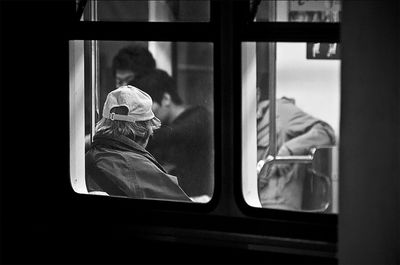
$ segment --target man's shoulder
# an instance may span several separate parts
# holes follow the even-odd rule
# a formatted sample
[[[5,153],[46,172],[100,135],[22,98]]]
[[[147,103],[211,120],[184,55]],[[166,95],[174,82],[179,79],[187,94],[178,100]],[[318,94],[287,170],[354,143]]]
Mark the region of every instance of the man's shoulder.
[[[126,177],[131,176],[145,176],[156,174],[163,173],[163,170],[150,158],[140,152],[130,151],[125,151],[111,149],[106,153],[100,154],[95,162],[97,166],[107,168],[112,171],[118,170],[119,174]]]
[[[304,112],[295,104],[295,100],[289,98],[283,97],[281,98],[276,100],[276,107],[278,112],[281,113],[297,113]]]
[[[211,116],[211,112],[206,108],[204,106],[196,105],[197,106],[192,106],[186,109],[187,115],[190,116],[200,116],[205,118],[209,118]]]
[[[206,108],[202,106],[196,105],[198,106],[190,106],[185,109],[185,110],[176,120],[177,123],[181,122],[185,122],[202,120],[206,120],[211,118],[211,112]]]

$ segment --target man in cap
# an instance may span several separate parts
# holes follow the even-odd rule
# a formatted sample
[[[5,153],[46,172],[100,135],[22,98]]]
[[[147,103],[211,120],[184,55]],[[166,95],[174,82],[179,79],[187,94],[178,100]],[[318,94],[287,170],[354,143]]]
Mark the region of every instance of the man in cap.
[[[147,74],[156,67],[156,62],[152,54],[147,47],[142,44],[134,42],[129,45],[122,47],[113,58],[110,73],[108,67],[102,67],[100,75],[102,78],[100,81],[100,91],[97,104],[100,110],[103,108],[106,97],[110,91],[125,85],[131,84]],[[90,137],[91,125],[90,121],[91,113],[91,94],[90,90],[85,90],[85,119],[86,147],[85,145],[86,151],[90,146]]]
[[[133,86],[128,85],[117,88],[109,93],[105,102],[101,119],[96,126],[96,132],[93,138],[93,142],[85,157],[86,163],[86,184],[89,192],[104,192],[111,196],[115,196],[146,199],[156,199],[182,201],[192,201],[180,187],[175,177],[166,173],[164,169],[145,148],[154,130],[159,128],[161,124],[152,111],[152,99],[148,94]]]

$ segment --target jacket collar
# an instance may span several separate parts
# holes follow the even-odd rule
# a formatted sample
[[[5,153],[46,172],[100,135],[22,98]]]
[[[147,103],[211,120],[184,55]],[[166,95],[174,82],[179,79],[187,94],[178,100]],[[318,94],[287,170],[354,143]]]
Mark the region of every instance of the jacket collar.
[[[97,135],[93,136],[93,141],[92,145],[94,146],[100,144],[105,144],[121,150],[130,151],[136,152],[141,154],[149,159],[159,167],[165,172],[165,171],[162,167],[156,160],[147,150],[137,143],[129,138],[125,136]]]
[[[93,142],[94,144],[99,143],[107,143],[116,147],[122,148],[126,148],[138,150],[142,152],[148,153],[143,147],[134,141],[129,138],[125,136],[99,135],[96,134],[93,138]]]

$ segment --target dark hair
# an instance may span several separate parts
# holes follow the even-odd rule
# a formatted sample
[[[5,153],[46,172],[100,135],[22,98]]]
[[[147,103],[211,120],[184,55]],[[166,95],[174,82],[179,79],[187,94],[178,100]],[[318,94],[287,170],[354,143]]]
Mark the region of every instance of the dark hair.
[[[153,100],[159,104],[161,103],[164,93],[168,93],[170,95],[173,102],[178,105],[183,104],[182,100],[178,94],[177,91],[176,83],[172,77],[168,73],[163,70],[159,69],[155,69],[148,74],[140,79],[131,83],[135,86],[149,94]]]
[[[115,76],[117,70],[129,70],[134,72],[138,78],[139,78],[155,68],[156,67],[156,63],[154,58],[150,51],[145,47],[141,45],[131,45],[125,47],[121,49],[113,59],[112,66],[113,75]]]

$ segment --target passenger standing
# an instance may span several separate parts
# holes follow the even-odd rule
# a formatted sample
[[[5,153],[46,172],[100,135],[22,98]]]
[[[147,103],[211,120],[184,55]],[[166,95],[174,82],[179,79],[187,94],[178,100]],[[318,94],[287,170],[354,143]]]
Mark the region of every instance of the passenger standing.
[[[109,93],[103,108],[102,118],[96,126],[96,132],[91,146],[85,157],[86,163],[86,184],[89,192],[104,192],[108,195],[144,199],[156,199],[180,201],[191,201],[178,184],[176,177],[169,175],[150,153],[145,150],[149,139],[155,129],[159,128],[161,124],[152,111],[152,100],[150,96],[138,88],[131,86],[122,86]]]

